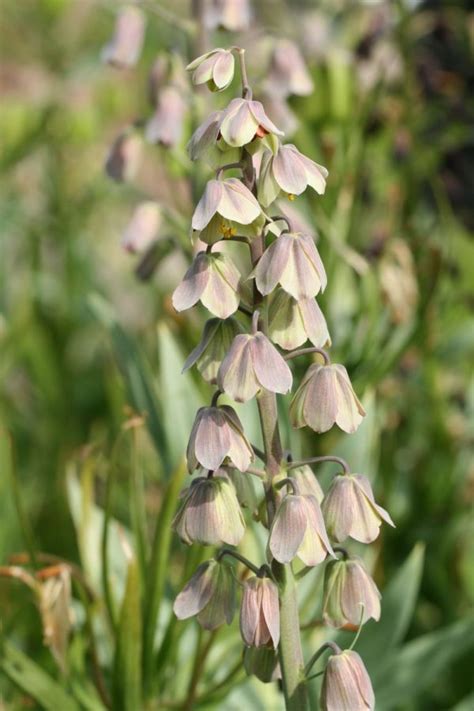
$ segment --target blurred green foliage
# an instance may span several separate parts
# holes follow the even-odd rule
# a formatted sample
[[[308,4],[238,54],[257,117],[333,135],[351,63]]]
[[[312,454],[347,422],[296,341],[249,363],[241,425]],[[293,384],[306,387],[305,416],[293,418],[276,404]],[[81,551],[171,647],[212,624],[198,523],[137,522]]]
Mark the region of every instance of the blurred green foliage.
[[[211,646],[208,634],[173,620],[172,598],[206,552],[185,551],[168,530],[184,475],[182,458],[195,410],[210,394],[193,375],[180,376],[181,363],[196,342],[206,315],[176,317],[167,297],[184,270],[184,256],[173,253],[145,284],[134,277],[134,260],[119,247],[120,234],[136,201],[145,194],[165,203],[176,218],[171,228],[179,244],[186,244],[192,199],[207,176],[192,172],[182,144],[169,152],[159,146],[149,150],[154,170],[141,185],[113,185],[102,174],[107,148],[123,126],[150,112],[146,98],[147,72],[158,50],[191,53],[192,38],[169,16],[189,17],[188,3],[151,3],[144,55],[137,69],[120,72],[100,64],[100,50],[111,34],[115,3],[89,0],[3,0],[2,9],[0,208],[0,409],[3,432],[11,435],[15,462],[10,466],[7,440],[2,438],[0,484],[0,565],[7,565],[10,555],[27,549],[30,526],[34,549],[78,564],[95,591],[110,579],[109,599],[88,607],[76,588],[69,679],[63,679],[42,639],[41,623],[30,591],[15,580],[0,577],[2,639],[0,693],[7,708],[103,709],[91,672],[90,626],[115,709],[139,709],[143,688],[183,708],[282,708],[277,687],[243,681],[237,627],[219,633]],[[469,186],[474,184],[472,128],[474,19],[462,3],[268,2],[255,3],[259,26],[268,38],[285,35],[302,43],[314,79],[315,94],[289,102],[300,123],[294,141],[302,151],[328,165],[331,177],[324,200],[306,196],[297,201],[308,221],[317,226],[330,284],[321,302],[333,337],[335,359],[347,366],[370,414],[356,435],[290,436],[296,455],[336,453],[349,459],[354,469],[368,474],[397,525],[369,555],[385,599],[382,622],[365,628],[359,644],[373,677],[380,709],[435,710],[470,708],[473,641],[474,568],[472,439],[474,327],[473,318],[474,247],[470,235],[474,222]],[[323,639],[315,597],[321,582],[313,573],[301,583],[301,602],[307,652]],[[255,412],[243,407],[242,416],[252,439],[258,440]],[[262,554],[262,541],[248,533],[248,556]],[[126,559],[131,541],[138,541],[136,559]],[[29,522],[23,529],[14,499]],[[216,45],[234,42],[221,32]],[[145,427],[132,419],[146,412]],[[156,639],[157,657],[146,656]]]

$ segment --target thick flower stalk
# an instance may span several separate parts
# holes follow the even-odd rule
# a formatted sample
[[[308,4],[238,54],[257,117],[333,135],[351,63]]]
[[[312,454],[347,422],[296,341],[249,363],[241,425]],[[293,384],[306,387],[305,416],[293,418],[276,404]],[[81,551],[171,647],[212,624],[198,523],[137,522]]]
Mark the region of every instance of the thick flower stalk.
[[[187,66],[195,84],[205,84],[213,93],[231,86],[237,58],[242,80],[242,97],[231,100],[227,107],[211,114],[193,135],[188,146],[190,157],[214,168],[196,206],[191,223],[191,234],[208,248],[198,253],[172,296],[175,309],[182,312],[201,302],[211,313],[201,339],[184,364],[185,371],[195,365],[205,380],[216,387],[211,403],[197,412],[187,448],[188,471],[198,474],[184,492],[173,526],[184,543],[221,547],[213,559],[200,565],[176,600],[174,609],[180,620],[194,616],[206,630],[233,621],[236,582],[241,584],[240,629],[245,648],[244,669],[266,683],[281,676],[287,710],[309,711],[308,678],[312,665],[328,645],[317,651],[305,666],[300,632],[296,581],[292,565],[305,570],[326,564],[323,617],[329,626],[355,630],[368,620],[380,617],[380,593],[361,561],[335,545],[349,537],[367,544],[377,537],[382,521],[393,524],[388,514],[375,500],[367,477],[350,473],[348,464],[333,455],[296,462],[282,449],[276,398],[293,390],[292,359],[312,353],[315,360],[295,387],[288,415],[295,429],[305,426],[322,433],[336,425],[349,434],[358,428],[365,414],[343,365],[331,363],[328,353],[320,349],[332,345],[327,325],[316,298],[326,288],[327,275],[312,234],[284,215],[272,217],[274,200],[286,195],[291,199],[312,187],[318,200],[325,190],[328,170],[282,141],[282,131],[269,119],[262,104],[253,99],[242,50],[235,47],[210,51]],[[360,657],[351,650],[342,652],[329,642],[332,653],[324,677],[321,708],[374,709],[374,700],[370,680]],[[232,404],[254,400],[259,410],[264,452],[252,445]],[[253,564],[237,550],[249,525],[265,525],[267,538],[265,559]],[[317,482],[310,464],[326,460],[341,464],[343,470],[325,493]],[[249,262],[243,274],[220,243],[235,241]],[[232,560],[251,571],[251,575],[231,573]],[[250,478],[257,476],[261,499],[257,498]],[[262,459],[264,470],[255,466],[255,458]]]

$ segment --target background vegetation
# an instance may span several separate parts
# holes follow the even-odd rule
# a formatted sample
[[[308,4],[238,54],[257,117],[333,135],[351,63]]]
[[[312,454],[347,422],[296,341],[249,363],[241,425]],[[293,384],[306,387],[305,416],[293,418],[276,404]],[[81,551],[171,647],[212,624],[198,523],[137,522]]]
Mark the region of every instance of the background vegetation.
[[[246,679],[240,668],[240,646],[236,624],[214,636],[198,633],[195,623],[175,623],[170,609],[175,594],[198,561],[167,530],[184,477],[182,458],[195,408],[210,395],[192,375],[180,376],[181,365],[198,338],[206,315],[176,316],[168,298],[184,269],[191,202],[203,179],[185,156],[185,143],[199,107],[191,102],[182,142],[175,148],[149,147],[139,180],[131,185],[112,184],[102,170],[108,147],[123,127],[149,112],[146,77],[158,52],[174,50],[186,60],[194,54],[188,3],[149,1],[146,43],[138,68],[119,72],[100,63],[100,51],[112,33],[116,3],[96,0],[2,0],[0,206],[0,412],[3,425],[0,478],[0,565],[7,565],[13,554],[33,549],[77,564],[97,597],[91,603],[75,589],[73,631],[68,655],[69,673],[63,674],[42,642],[41,622],[32,592],[15,580],[0,578],[1,635],[0,704],[9,709],[104,709],[92,670],[100,669],[114,709],[140,709],[143,688],[150,708],[282,709],[278,687]],[[316,88],[310,97],[293,97],[289,104],[300,122],[293,139],[301,150],[328,166],[331,178],[325,199],[301,199],[302,214],[317,228],[330,285],[322,302],[332,334],[336,358],[345,363],[370,415],[355,436],[291,437],[296,454],[337,452],[374,480],[379,499],[396,521],[369,562],[385,597],[383,621],[366,627],[358,646],[373,676],[379,708],[412,711],[472,708],[474,567],[472,502],[474,490],[472,456],[474,392],[472,379],[474,250],[470,235],[474,222],[470,189],[474,183],[472,122],[474,118],[474,18],[463,2],[280,2],[254,2],[256,21],[247,34],[216,33],[214,45],[244,44],[258,77],[259,41],[288,36],[304,50]],[[137,201],[145,196],[159,201],[171,217],[177,246],[146,281],[136,278],[137,259],[120,248],[120,236]],[[318,625],[318,578],[307,576],[301,594],[307,649],[315,649],[323,633]],[[111,599],[106,607],[102,585],[104,512],[108,523]],[[254,411],[242,408],[247,430],[256,432]],[[127,553],[131,539],[142,542],[131,561]],[[249,535],[248,551],[258,551],[261,542]],[[157,620],[157,653],[149,654]]]

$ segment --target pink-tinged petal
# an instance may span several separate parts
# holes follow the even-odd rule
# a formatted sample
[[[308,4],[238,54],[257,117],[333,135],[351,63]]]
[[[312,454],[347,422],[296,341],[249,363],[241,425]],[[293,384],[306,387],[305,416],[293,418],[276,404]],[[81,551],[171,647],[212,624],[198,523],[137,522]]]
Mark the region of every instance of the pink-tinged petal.
[[[353,485],[350,477],[344,475],[340,475],[334,478],[331,486],[322,503],[322,510],[327,530],[330,536],[338,542],[343,542],[351,533],[355,516],[357,512],[354,504],[353,489]]]
[[[212,79],[215,62],[216,60],[214,53],[206,59],[201,62],[194,72],[192,80],[195,85],[199,85],[207,82]]]
[[[314,369],[312,377],[307,386],[308,392],[305,401],[304,412],[304,416],[308,425],[317,432],[322,433],[327,431],[335,424],[337,413],[337,406],[335,380],[334,374],[329,366],[317,366],[318,370]]]
[[[291,350],[297,348],[307,340],[307,335],[301,312],[300,306],[303,302],[299,303],[283,290],[279,289],[273,298],[269,310],[269,335],[271,340],[286,350]]]
[[[332,367],[335,374],[336,390],[336,394],[338,406],[338,412],[336,422],[340,428],[349,433],[353,433],[357,429],[365,415],[365,412],[352,387],[346,370],[343,365],[335,364]]]
[[[287,261],[281,274],[280,283],[283,289],[297,300],[314,297],[321,288],[320,276],[313,263],[308,257],[299,236],[295,234],[287,235],[283,234],[279,239],[287,239],[290,245]]]
[[[199,156],[216,143],[219,132],[219,126],[223,111],[218,111],[210,114],[210,116],[196,129],[187,145],[187,149],[190,157],[193,161],[199,158]]]
[[[281,234],[265,251],[258,263],[254,273],[255,275],[257,288],[262,295],[267,295],[272,292],[280,281],[283,272],[288,261],[291,247],[291,240],[288,240],[286,234]]]
[[[260,614],[260,607],[257,594],[258,586],[257,578],[250,578],[244,584],[241,604],[240,621],[240,628],[242,637],[246,645],[250,646],[254,646],[255,640],[255,632],[259,626]]]
[[[271,151],[266,150],[262,158],[258,182],[258,190],[257,192],[259,201],[264,207],[268,207],[277,197],[280,192],[280,188],[273,175],[273,155]]]
[[[307,516],[308,524],[317,534],[321,541],[327,553],[334,557],[335,555],[328,537],[321,508],[316,497],[310,496],[305,497],[305,502],[307,510]]]
[[[275,584],[270,579],[265,579],[262,591],[261,605],[266,624],[273,643],[274,648],[278,647],[280,636],[280,624],[279,601],[278,590]]]
[[[307,183],[320,195],[324,194],[326,186],[326,180],[328,176],[328,172],[325,167],[316,163],[304,155],[300,154],[303,164],[305,168]]]
[[[346,658],[347,652],[330,657],[326,668],[322,692],[322,698],[324,701],[322,708],[328,711],[366,711],[363,704],[361,703],[359,687]]]
[[[257,201],[250,191],[243,184],[240,180],[233,178],[222,181],[222,192],[217,209],[220,215],[229,220],[232,220],[244,225],[249,224],[259,217],[261,213],[261,209]]]
[[[230,440],[229,427],[224,413],[220,411],[218,407],[205,408],[201,415],[196,429],[195,442],[195,448],[196,458],[205,469],[214,470],[218,468],[222,463],[227,455],[230,445]]]
[[[260,385],[255,376],[250,349],[252,337],[244,334],[236,336],[228,353],[221,364],[218,374],[218,387],[225,392],[238,402],[245,402],[253,398],[260,388]]]
[[[268,132],[280,136],[284,136],[283,132],[279,130],[266,114],[264,110],[263,105],[258,101],[249,101],[249,110],[254,117],[258,125],[260,126]]]
[[[285,564],[291,562],[296,556],[305,534],[307,526],[307,520],[306,509],[302,497],[289,494],[283,499],[275,515],[271,529],[269,540],[269,548],[274,558],[281,563]]]
[[[235,62],[234,57],[230,52],[224,51],[219,54],[215,61],[212,76],[213,80],[217,88],[222,89],[229,85],[232,80],[234,73],[234,68]]]
[[[210,180],[207,184],[204,193],[197,206],[193,215],[192,222],[192,228],[199,231],[203,230],[217,211],[222,195],[223,190],[221,181],[215,180]]]
[[[219,52],[223,52],[227,51],[221,48],[217,48],[212,50],[201,55],[187,65],[185,68],[186,71],[193,71],[199,66],[209,57]]]
[[[300,234],[301,245],[308,258],[312,263],[320,281],[320,288],[323,293],[327,285],[327,277],[324,266],[314,242],[313,238],[309,235],[305,234]]]
[[[303,162],[299,158],[298,152],[286,146],[282,146],[273,161],[273,173],[276,180],[281,189],[286,193],[298,195],[302,193],[306,188],[307,184],[306,173]]]
[[[329,334],[326,320],[316,300],[314,299],[304,299],[298,302],[298,308],[303,322],[306,335],[313,345],[322,348],[331,344],[331,339]]]
[[[224,113],[224,116],[220,126],[220,131],[224,140],[229,146],[238,147],[248,144],[252,141],[258,128],[258,123],[249,109],[248,101],[244,99],[234,99]]]
[[[292,374],[290,368],[277,350],[263,333],[258,332],[254,338],[251,346],[252,360],[255,374],[259,382],[262,387],[273,392],[284,394],[290,391],[292,386]]]
[[[396,527],[389,513],[382,507],[378,505],[375,501],[372,489],[369,481],[367,477],[363,475],[354,474],[352,477],[356,485],[362,489],[366,496],[369,500],[380,517],[387,523],[393,527]]]
[[[360,622],[363,609],[362,625],[371,618],[378,621],[380,617],[381,608],[380,601],[381,596],[376,585],[370,576],[358,561],[347,561],[347,572],[344,583],[341,589],[341,595],[340,602],[343,613],[347,620],[356,626]]]
[[[221,323],[219,319],[215,318],[207,321],[204,327],[203,335],[200,342],[189,355],[184,364],[181,372],[183,373],[193,366],[205,352],[214,337],[219,329]]]
[[[369,711],[375,710],[375,698],[370,678],[360,656],[354,651],[347,651],[346,654],[349,660],[349,664],[357,683],[359,691],[366,704]]]
[[[208,603],[215,589],[215,582],[209,569],[214,565],[218,565],[213,561],[209,561],[200,565],[192,577],[177,597],[174,603],[173,609],[177,618],[183,620],[198,614]]]
[[[204,252],[200,252],[195,258],[192,264],[186,273],[182,281],[174,291],[172,297],[172,301],[174,308],[178,311],[182,311],[191,307],[199,301],[207,285],[209,278],[209,262],[207,256]]]
[[[137,62],[141,53],[144,39],[146,19],[144,14],[140,8],[130,5],[123,8],[117,17],[113,40],[102,49],[102,60],[118,68],[128,68],[134,66]]]
[[[238,309],[240,299],[238,291],[237,291],[240,279],[240,274],[229,258],[224,255],[217,253],[210,255],[209,268],[209,278],[201,297],[202,303],[214,314],[222,319],[226,319]]]

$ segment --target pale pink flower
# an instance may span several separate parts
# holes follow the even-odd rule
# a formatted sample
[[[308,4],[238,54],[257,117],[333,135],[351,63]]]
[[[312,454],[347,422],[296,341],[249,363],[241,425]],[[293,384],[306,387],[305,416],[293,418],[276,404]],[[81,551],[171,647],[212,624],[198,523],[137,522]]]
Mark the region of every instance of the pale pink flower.
[[[321,711],[375,711],[375,698],[369,676],[360,656],[354,651],[346,650],[329,658],[324,675],[321,693]]]
[[[257,201],[248,188],[239,180],[235,178],[231,178],[224,180],[208,180],[204,193],[195,210],[192,220],[192,228],[200,232],[205,228],[216,213],[226,219],[247,225],[254,221],[261,213],[261,209]]]
[[[215,470],[219,468],[226,458],[230,459],[230,463],[242,472],[246,471],[254,457],[252,448],[244,433],[242,425],[235,410],[228,405],[200,408],[197,413],[190,437],[187,449],[187,458],[189,470],[192,471],[200,465],[206,469]]]
[[[211,91],[221,91],[228,87],[232,81],[234,74],[234,69],[235,61],[232,52],[224,49],[219,48],[211,51],[199,57],[189,64],[186,69],[193,72],[192,76],[192,80],[195,85],[206,84]]]
[[[251,647],[272,646],[277,649],[280,637],[280,621],[278,588],[270,578],[253,576],[244,581],[240,617],[240,628],[242,637],[245,644]]]
[[[281,288],[275,294],[270,305],[268,315],[268,330],[270,338],[282,348],[289,351],[297,348],[308,340],[315,346],[321,348],[331,344],[327,324],[323,314],[317,302],[314,298],[297,301]]]
[[[357,626],[364,624],[370,619],[379,620],[381,609],[380,601],[381,595],[375,583],[366,570],[361,560],[356,558],[338,560],[329,562],[325,570],[324,586],[323,617],[326,623],[337,628],[348,625]]]
[[[114,35],[110,43],[105,46],[102,51],[102,60],[118,68],[128,68],[134,66],[137,62],[140,56],[143,44],[145,31],[145,15],[139,8],[133,5],[128,5],[123,8],[117,16]]]
[[[228,146],[241,147],[250,143],[257,137],[261,138],[268,134],[282,136],[283,132],[279,130],[267,116],[261,103],[253,100],[242,98],[236,98],[231,101],[229,105],[224,111],[220,125],[220,134]]]
[[[283,192],[290,196],[299,195],[305,191],[309,185],[320,195],[324,194],[328,175],[327,169],[313,161],[298,151],[294,144],[281,145],[275,156],[270,150],[264,153],[260,170],[258,184],[258,199],[266,208]]]
[[[298,46],[292,41],[285,39],[276,41],[272,55],[270,69],[264,85],[267,92],[276,97],[285,98],[290,95],[306,96],[312,93],[314,85],[305,63],[304,59]]]
[[[150,201],[146,201],[137,205],[128,224],[123,233],[122,240],[122,247],[132,253],[143,253],[157,237],[161,222],[161,212],[160,207],[157,203]]]
[[[207,0],[204,6],[204,25],[210,29],[222,28],[232,32],[237,32],[248,29],[250,25],[251,13],[250,0]]]
[[[186,103],[180,90],[171,84],[160,91],[154,116],[147,123],[145,129],[145,139],[151,143],[160,144],[167,148],[176,146],[181,140],[183,129],[183,124],[186,113]]]

